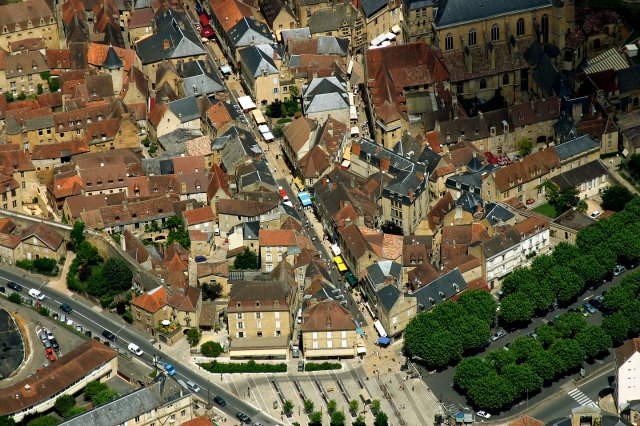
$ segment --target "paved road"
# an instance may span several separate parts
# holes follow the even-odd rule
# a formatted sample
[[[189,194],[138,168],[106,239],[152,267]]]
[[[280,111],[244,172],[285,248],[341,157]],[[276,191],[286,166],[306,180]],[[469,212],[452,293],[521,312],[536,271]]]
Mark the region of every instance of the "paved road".
[[[566,311],[571,308],[579,308],[585,300],[608,290],[619,283],[620,279],[625,276],[626,272],[594,290],[587,290],[578,300],[568,307],[551,312],[541,318],[534,318],[528,327],[509,333],[503,338],[489,344],[488,348],[477,356],[485,357],[489,352],[503,347],[519,336],[525,336],[541,325],[553,320],[555,316]],[[458,410],[465,411],[463,407],[468,407],[466,398],[456,392],[453,388],[453,378],[455,371],[455,367],[450,367],[443,371],[431,373],[419,365],[424,380],[441,402],[457,407]],[[501,413],[492,416],[492,418],[499,419],[516,415],[526,409],[527,405],[532,406],[553,395],[561,386],[565,386],[574,379],[579,379],[578,375],[567,377],[548,388],[544,388],[539,393]],[[613,350],[608,355],[592,364],[585,364],[587,379],[593,371],[598,370],[605,364],[613,363]],[[600,324],[602,320],[602,314],[598,312],[588,317],[587,321],[591,324]]]
[[[12,270],[1,268],[0,273],[0,285],[6,286],[6,281],[10,280],[21,284],[24,288],[21,293],[23,297],[29,297],[27,293],[29,289],[34,288],[41,290],[48,297],[42,304],[53,311],[63,313],[58,310],[61,303],[68,303],[74,310],[70,317],[74,322],[82,325],[98,336],[106,329],[114,333],[117,337],[117,341],[112,345],[124,351],[131,341],[138,345],[145,353],[139,359],[146,364],[153,366],[153,356],[158,357],[159,360],[173,364],[177,371],[176,378],[180,378],[186,381],[190,380],[198,384],[201,388],[200,395],[206,399],[219,395],[227,401],[226,407],[220,409],[233,418],[238,411],[242,411],[251,417],[254,422],[258,421],[266,425],[279,425],[278,421],[263,413],[226,390],[206,380],[186,366],[167,356],[160,347],[151,344],[147,336],[139,332],[118,317],[104,311],[98,307],[89,307],[87,301],[79,301],[46,286],[46,282],[24,275]]]

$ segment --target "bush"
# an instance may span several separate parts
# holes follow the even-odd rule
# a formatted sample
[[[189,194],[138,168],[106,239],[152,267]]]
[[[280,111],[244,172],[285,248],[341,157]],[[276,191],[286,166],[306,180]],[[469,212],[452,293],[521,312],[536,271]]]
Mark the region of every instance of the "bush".
[[[275,364],[258,364],[252,360],[245,363],[222,363],[215,361],[211,363],[206,363],[200,364],[201,367],[212,373],[270,373],[287,372],[287,364],[283,363]]]
[[[131,311],[126,311],[126,312],[122,314],[122,317],[127,323],[132,324],[133,320],[133,319]]]
[[[201,346],[201,352],[203,356],[210,357],[218,357],[223,351],[223,347],[217,342],[210,341],[203,343]]]
[[[76,404],[75,398],[70,395],[62,395],[55,400],[54,409],[61,417],[65,417],[67,412],[73,408]]]
[[[44,306],[41,306],[38,311],[40,315],[47,317],[48,317],[50,313],[49,309]]]
[[[202,334],[198,328],[192,328],[187,331],[186,336],[187,336],[187,340],[192,347],[197,345],[200,340],[202,336]]]
[[[279,124],[284,124],[292,122],[292,119],[290,118],[281,118],[277,120],[278,125]]]
[[[325,362],[317,363],[310,362],[305,364],[305,371],[312,371],[333,370],[337,370],[342,368],[342,364],[338,363]]]
[[[11,293],[13,294],[9,295],[8,300],[12,302],[17,304],[21,304],[22,302],[22,297],[17,293]]]

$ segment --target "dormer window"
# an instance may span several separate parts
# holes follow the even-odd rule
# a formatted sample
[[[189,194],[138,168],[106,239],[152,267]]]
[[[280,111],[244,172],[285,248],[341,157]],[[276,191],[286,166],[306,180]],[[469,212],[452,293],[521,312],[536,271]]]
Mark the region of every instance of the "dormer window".
[[[435,300],[433,298],[429,297],[429,301],[432,305],[435,304]]]
[[[255,304],[256,307],[260,307],[260,301],[256,301]]]
[[[237,302],[237,305],[236,305],[239,309],[241,306],[241,302]]]
[[[457,285],[459,284],[453,283],[453,287],[455,292],[458,293],[460,290],[459,286]]]
[[[443,298],[444,300],[445,296],[444,292],[440,291],[439,294],[439,296]]]
[[[521,112],[519,115],[519,120],[524,120],[524,116]]]

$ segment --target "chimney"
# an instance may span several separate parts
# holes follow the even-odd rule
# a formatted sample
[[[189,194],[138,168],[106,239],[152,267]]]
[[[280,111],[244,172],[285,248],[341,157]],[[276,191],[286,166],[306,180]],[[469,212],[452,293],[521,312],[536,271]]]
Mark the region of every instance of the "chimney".
[[[259,152],[257,153],[256,154],[256,161],[260,162],[262,159],[262,154],[263,153]]]
[[[352,144],[351,150],[353,155],[358,156],[359,156],[361,151],[360,142],[358,141],[354,141]]]
[[[409,195],[408,193],[410,201],[413,202],[414,198],[414,193],[413,191],[409,191]]]
[[[387,158],[385,157],[380,160],[380,171],[383,172],[388,172],[390,164],[390,160]]]
[[[168,39],[164,39],[163,42],[163,50],[167,50],[170,49],[170,41]]]

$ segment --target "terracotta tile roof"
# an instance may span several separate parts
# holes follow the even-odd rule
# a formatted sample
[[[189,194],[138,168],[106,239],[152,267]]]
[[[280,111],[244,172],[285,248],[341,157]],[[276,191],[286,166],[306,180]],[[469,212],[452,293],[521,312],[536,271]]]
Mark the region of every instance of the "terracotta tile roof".
[[[299,232],[297,233],[302,233],[303,229],[301,225],[297,220],[290,216],[288,216],[282,221],[281,228],[279,229],[288,230],[293,230]]]
[[[628,340],[619,347],[615,349],[615,356],[616,364],[619,368],[632,356],[636,353],[640,351],[640,338],[634,338]]]
[[[406,118],[406,105],[402,102],[404,89],[413,86],[434,84],[440,81],[448,80],[449,74],[445,66],[431,49],[423,42],[418,42],[381,48],[368,51],[367,66],[369,78],[368,84],[371,89],[376,114],[380,114],[377,108],[382,107],[381,117],[385,122],[393,121],[396,114],[400,114]]]
[[[513,226],[514,230],[516,230],[522,238],[527,238],[545,230],[549,229],[550,223],[549,221],[541,218],[535,217],[530,217]]]
[[[147,107],[145,103],[137,103],[133,104],[127,104],[127,107],[132,117],[133,118],[137,121],[142,121],[147,119]]]
[[[37,74],[42,72],[49,71],[49,68],[46,61],[46,57],[39,51],[29,51],[16,55],[9,56],[5,58],[5,71],[7,79],[33,74]]]
[[[355,331],[356,326],[353,318],[351,314],[337,302],[331,299],[327,299],[319,302],[303,312],[303,321],[301,327],[303,332],[348,331]]]
[[[65,198],[65,202],[73,219],[80,217],[81,212],[88,211],[97,210],[102,207],[121,204],[126,200],[126,195],[122,192],[111,194],[78,195]]]
[[[430,261],[430,257],[433,251],[433,236],[424,236],[412,235],[410,236],[405,236],[403,240],[402,254],[403,266],[406,267]]]
[[[251,8],[240,1],[236,0],[217,0],[219,1],[209,0],[209,4],[211,9],[223,28],[227,32],[237,24],[241,20],[244,18],[254,18]]]
[[[189,236],[191,241],[199,241],[204,242],[209,241],[211,237],[210,236],[211,234],[209,233],[197,230],[190,230],[189,232]]]
[[[142,9],[135,9],[132,13],[128,25],[129,29],[148,27],[152,26],[152,21],[154,17],[153,9],[149,8],[144,8]]]
[[[59,133],[88,128],[92,124],[100,126],[99,122],[106,118],[110,109],[110,105],[107,103],[93,106],[89,106],[71,111],[67,111],[55,113],[54,114],[55,131]]]
[[[184,291],[177,291],[169,296],[168,301],[167,300],[168,305],[182,312],[196,312],[197,307],[199,300],[201,292],[198,288],[192,286],[188,286]]]
[[[16,226],[12,219],[10,218],[0,218],[0,233],[8,233],[12,232],[15,228]]]
[[[354,224],[351,224],[338,230],[341,235],[343,240],[349,249],[356,259],[358,259],[364,255],[369,248],[367,241],[364,238],[361,232],[359,227]]]
[[[67,157],[86,152],[89,152],[89,148],[86,140],[74,140],[72,141],[46,145],[37,145],[33,147],[31,155],[32,160],[56,159],[63,157]]]
[[[11,3],[0,6],[0,27],[7,26],[10,32],[13,32],[17,23],[23,29],[28,28],[28,22],[31,22],[33,27],[37,27],[41,26],[41,19],[44,20],[45,25],[51,25],[50,20],[52,17],[55,22],[55,17],[50,7],[46,1],[42,0],[31,0],[17,3]]]
[[[15,172],[20,171],[33,171],[35,168],[32,163],[31,158],[29,153],[14,149],[12,148],[4,150],[0,150],[0,170],[4,170],[7,174],[11,175]]]
[[[0,389],[0,398],[3,402],[0,406],[0,415],[9,415],[36,405],[57,395],[99,367],[107,363],[117,356],[116,352],[94,339],[90,340],[71,350],[46,368],[41,368],[27,378],[4,388]]]
[[[553,96],[549,98],[538,100],[532,100],[531,102],[514,105],[511,108],[511,115],[513,126],[531,125],[542,122],[552,120],[557,120],[560,114],[560,101],[558,97]]]
[[[508,422],[508,426],[544,426],[545,423],[541,421],[530,416],[523,416],[509,423]]]
[[[207,198],[210,202],[221,188],[230,199],[231,198],[231,194],[228,188],[228,183],[226,175],[222,169],[216,164],[213,164],[210,170],[208,175],[211,179],[208,185],[207,190]]]
[[[277,202],[259,202],[247,200],[228,199],[230,200],[217,200],[217,209],[218,214],[224,214],[249,217],[255,217],[268,212],[276,208],[280,204]]]
[[[114,49],[118,56],[123,62],[125,71],[129,72],[136,59],[136,52],[131,49],[126,49],[105,44],[91,43],[87,55],[87,59],[89,64],[100,67],[104,64],[108,52],[110,47]]]
[[[168,105],[164,103],[156,103],[149,113],[148,116],[148,120],[153,127],[157,128],[165,113],[168,109]]]
[[[211,141],[208,136],[202,136],[184,142],[186,155],[191,156],[207,156],[212,154]]]
[[[30,51],[37,50],[41,50],[46,48],[45,42],[44,38],[29,38],[11,42],[9,44],[10,53],[11,51],[14,55],[18,52]]]
[[[71,58],[69,49],[47,49],[46,52],[47,62],[51,69],[71,69]]]
[[[441,276],[440,272],[432,265],[428,261],[418,265],[415,268],[408,272],[408,281],[407,286],[413,291],[417,290],[425,285],[426,285],[437,279]]]
[[[428,146],[435,152],[437,153],[441,153],[442,152],[442,148],[438,132],[434,130],[426,133],[426,138]]]
[[[229,277],[229,262],[217,262],[215,263],[197,263],[197,277],[201,278],[213,275],[224,277]]]
[[[497,170],[494,174],[496,186],[500,192],[505,192],[522,184],[544,176],[554,168],[560,167],[560,163],[554,147],[550,147],[527,156],[519,162],[514,163],[510,165]]]
[[[298,161],[298,166],[300,169],[304,178],[317,178],[323,174],[330,166],[330,156],[321,145],[316,145]]]
[[[447,213],[453,208],[454,204],[453,198],[450,192],[448,190],[444,196],[439,199],[433,207],[427,214],[428,223],[431,230],[435,230],[442,221]]]
[[[173,158],[173,166],[175,174],[183,174],[196,172],[201,172],[205,170],[205,159],[200,156],[186,156],[184,157],[177,157]]]
[[[79,195],[83,188],[83,184],[81,176],[69,176],[59,178],[55,177],[51,187],[51,191],[54,195],[56,199],[61,199],[73,195]]]
[[[472,255],[465,255],[448,259],[444,265],[446,271],[451,271],[455,269],[459,269],[461,273],[464,273],[481,266],[481,262],[480,259]]]
[[[2,232],[4,233],[0,233],[0,246],[1,246],[9,248],[14,249],[19,245],[22,240],[20,236],[18,235],[6,233]]]
[[[162,196],[153,199],[122,203],[124,204],[102,207],[99,211],[103,226],[114,226],[126,223],[141,222],[158,218],[166,218],[174,215],[173,208],[173,202],[177,197]]]
[[[316,130],[318,126],[318,124],[316,120],[305,117],[300,117],[284,127],[284,136],[295,153],[301,149],[303,145],[309,141],[312,136],[312,132]]]
[[[298,244],[295,231],[291,230],[287,230],[277,229],[273,230],[269,229],[261,229],[259,232],[259,243],[260,247],[265,247],[282,246],[284,247],[295,246]]]
[[[23,241],[33,236],[37,237],[40,240],[48,246],[51,250],[57,250],[63,242],[64,240],[63,236],[58,233],[52,228],[45,224],[40,223],[31,226],[25,229],[21,234],[21,238]]]
[[[206,115],[210,123],[217,131],[221,129],[224,125],[233,121],[233,120],[227,109],[222,102],[217,102],[206,111]]]
[[[182,423],[182,426],[213,426],[213,423],[205,416],[200,416]]]
[[[38,95],[37,98],[38,103],[41,107],[52,108],[62,107],[62,93],[58,91],[53,93],[49,92]]]
[[[213,212],[210,206],[204,206],[206,207],[196,208],[191,210],[187,210],[182,213],[185,220],[187,226],[192,225],[210,222],[214,220]]]
[[[167,292],[165,288],[161,286],[156,288],[139,296],[134,296],[131,300],[131,304],[153,314],[166,305],[168,296]]]

